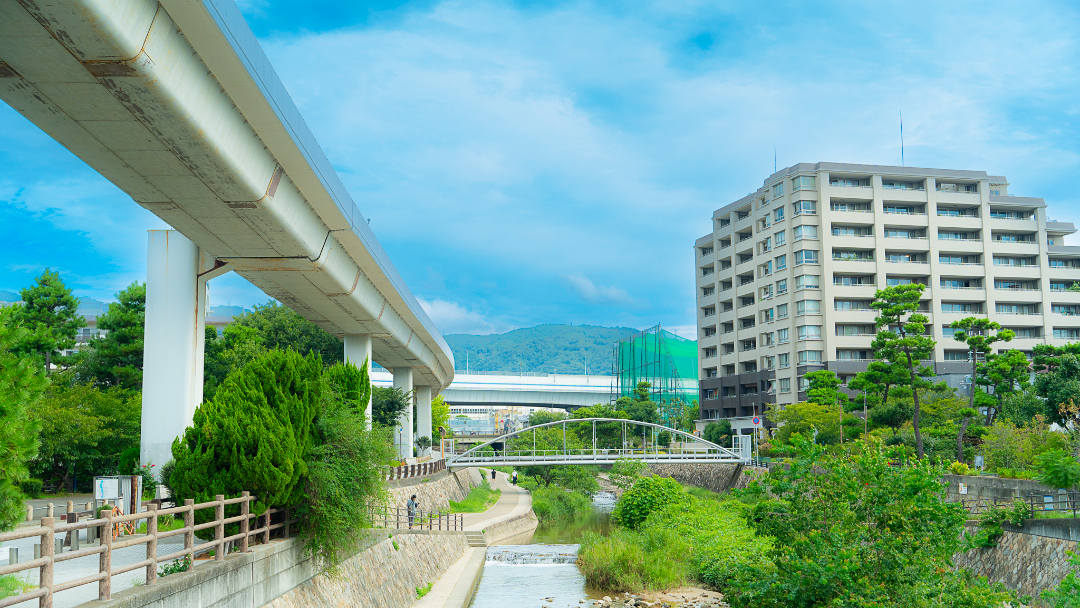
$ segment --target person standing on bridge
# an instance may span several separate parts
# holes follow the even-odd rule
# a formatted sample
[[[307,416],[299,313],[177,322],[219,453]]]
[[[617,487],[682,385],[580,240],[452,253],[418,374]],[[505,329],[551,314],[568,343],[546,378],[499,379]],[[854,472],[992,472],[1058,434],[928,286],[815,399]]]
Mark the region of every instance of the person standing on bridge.
[[[410,529],[413,527],[416,511],[418,507],[418,503],[416,500],[417,497],[414,493],[407,502],[407,510],[408,524]]]

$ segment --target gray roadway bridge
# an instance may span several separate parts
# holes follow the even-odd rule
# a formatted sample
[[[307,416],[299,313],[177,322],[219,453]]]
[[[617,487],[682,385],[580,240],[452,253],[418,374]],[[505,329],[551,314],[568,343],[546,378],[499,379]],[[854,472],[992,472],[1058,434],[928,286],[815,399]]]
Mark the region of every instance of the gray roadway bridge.
[[[483,465],[510,465],[525,466],[548,465],[588,465],[611,464],[621,458],[643,461],[649,463],[710,464],[746,463],[752,460],[748,442],[743,449],[728,449],[685,432],[655,424],[629,420],[604,418],[587,418],[559,421],[533,426],[497,437],[459,454],[447,456],[447,466],[456,468]],[[660,445],[659,437],[662,432],[670,433],[672,441],[668,446]],[[616,429],[613,448],[611,437],[603,438],[603,434],[611,435],[612,427]],[[635,445],[638,438],[642,439],[640,445]]]
[[[230,271],[237,272],[266,293],[344,340],[346,359],[359,365],[370,359],[393,371],[393,385],[416,393],[419,429],[430,429],[430,400],[454,380],[454,362],[450,348],[405,284],[354,203],[232,0],[126,0],[122,2],[0,0],[0,98],[174,229],[149,233],[141,461],[167,462],[172,441],[190,423],[202,397],[205,312],[208,280]],[[412,411],[401,420],[400,455],[412,455]]]

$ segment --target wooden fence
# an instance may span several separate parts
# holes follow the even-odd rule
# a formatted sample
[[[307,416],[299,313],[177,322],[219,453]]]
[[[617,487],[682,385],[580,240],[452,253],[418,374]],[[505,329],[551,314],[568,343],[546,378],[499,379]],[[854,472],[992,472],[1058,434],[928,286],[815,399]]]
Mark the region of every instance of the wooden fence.
[[[40,608],[51,607],[54,594],[75,587],[97,583],[99,600],[111,599],[111,577],[144,567],[146,586],[157,583],[159,563],[182,558],[194,557],[214,550],[214,560],[224,561],[229,543],[235,543],[238,552],[247,552],[250,538],[265,543],[269,542],[272,531],[280,529],[282,537],[288,537],[293,521],[286,509],[271,509],[259,516],[251,514],[250,507],[255,497],[244,491],[241,497],[228,499],[218,494],[214,501],[196,504],[190,499],[180,506],[161,510],[156,503],[150,503],[146,511],[114,517],[110,513],[102,518],[60,523],[53,517],[42,517],[39,527],[24,527],[8,533],[0,533],[0,542],[40,537],[40,558],[0,567],[0,576],[39,568],[39,581],[37,589],[0,600],[0,608],[38,598]],[[92,555],[99,555],[98,573],[61,583],[54,582],[55,564]],[[58,535],[98,528],[99,545],[56,554],[55,546]],[[147,556],[141,561],[113,568],[112,555],[114,551],[145,543]],[[158,542],[164,538],[183,535],[183,549],[166,555],[158,556]],[[183,516],[184,527],[158,533],[158,516]],[[118,535],[123,524],[133,525],[145,519],[146,533],[127,537]],[[195,546],[195,532],[209,529],[214,529],[214,540]],[[195,525],[195,510],[214,509],[213,520]],[[225,518],[225,507],[234,504],[240,506],[240,516]],[[239,533],[225,537],[225,526],[239,523]]]
[[[420,477],[437,473],[446,469],[445,460],[441,460],[432,461],[411,465],[402,465],[390,468],[385,481],[390,481]]]

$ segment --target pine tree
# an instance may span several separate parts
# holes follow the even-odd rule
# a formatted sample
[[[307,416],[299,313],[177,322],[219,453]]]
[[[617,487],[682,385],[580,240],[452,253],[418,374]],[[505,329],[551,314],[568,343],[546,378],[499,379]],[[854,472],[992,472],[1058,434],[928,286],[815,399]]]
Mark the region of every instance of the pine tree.
[[[16,325],[14,307],[0,309],[0,531],[9,531],[24,517],[23,502],[25,498],[18,485],[29,478],[28,462],[37,455],[40,441],[37,425],[29,418],[29,406],[41,397],[47,382],[40,370],[29,357],[19,356],[13,352],[28,333]]]
[[[99,382],[127,389],[140,389],[142,384],[146,293],[145,284],[135,282],[116,294],[117,302],[110,304],[107,312],[98,319],[97,327],[108,332],[103,338],[97,338],[91,341],[92,350],[87,351],[80,366],[81,372]]]
[[[992,345],[999,341],[1011,342],[1015,333],[1007,329],[1003,329],[999,323],[991,321],[987,318],[968,317],[954,322],[950,326],[955,330],[954,339],[967,345],[972,368],[971,378],[972,382],[968,408],[975,409],[976,379],[978,375],[980,353],[984,358],[992,352]],[[994,415],[993,408],[988,408],[985,425],[989,426]]]
[[[37,279],[33,286],[21,290],[20,295],[24,303],[18,312],[19,323],[31,333],[23,340],[26,350],[44,357],[46,373],[50,370],[53,353],[74,346],[78,330],[86,325],[84,320],[78,313],[78,300],[64,284],[58,273],[47,269]]]

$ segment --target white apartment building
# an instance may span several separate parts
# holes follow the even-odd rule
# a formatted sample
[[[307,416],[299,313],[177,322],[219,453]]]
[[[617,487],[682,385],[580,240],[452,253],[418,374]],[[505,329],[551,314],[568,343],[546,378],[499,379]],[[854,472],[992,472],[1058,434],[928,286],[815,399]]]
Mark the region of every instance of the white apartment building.
[[[763,413],[768,403],[793,403],[805,399],[803,376],[808,371],[832,369],[845,383],[870,362],[876,312],[869,307],[878,287],[916,282],[926,285],[922,309],[931,321],[937,374],[954,386],[967,389],[971,367],[962,344],[953,340],[950,323],[968,316],[985,316],[1016,332],[1016,339],[1002,347],[1030,351],[1037,342],[1063,343],[1080,339],[1080,292],[1067,291],[1074,281],[1080,281],[1080,247],[1063,245],[1063,235],[1075,233],[1074,224],[1048,220],[1043,199],[1008,195],[1008,180],[981,172],[834,163],[803,163],[781,170],[766,179],[762,188],[714,212],[711,233],[695,242],[701,420],[728,418],[734,428],[749,432],[751,416]]]

